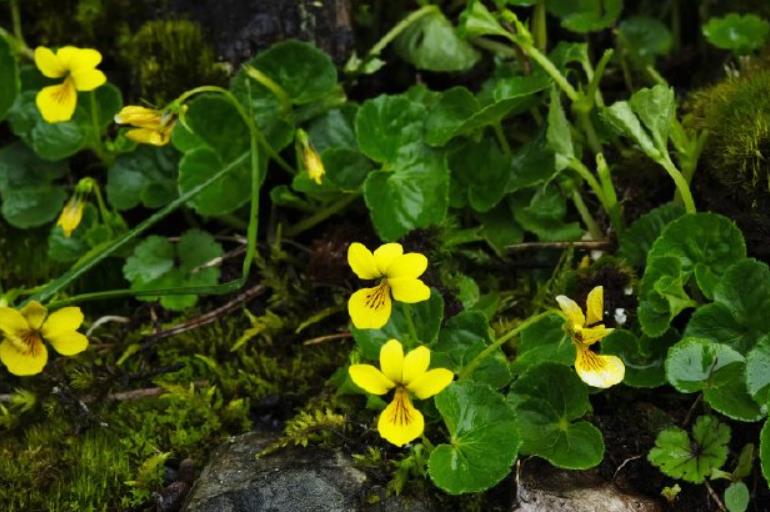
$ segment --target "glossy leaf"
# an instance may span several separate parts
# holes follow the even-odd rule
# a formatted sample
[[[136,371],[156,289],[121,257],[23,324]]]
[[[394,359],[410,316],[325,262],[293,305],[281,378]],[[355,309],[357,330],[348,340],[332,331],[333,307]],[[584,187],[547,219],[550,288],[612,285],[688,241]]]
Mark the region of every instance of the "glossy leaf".
[[[770,23],[754,14],[748,14],[740,15],[736,13],[730,13],[723,17],[716,17],[709,19],[707,23],[702,26],[703,33],[707,40],[716,47],[732,51],[738,54],[747,54],[759,49],[765,45],[770,34]]]
[[[625,366],[625,376],[622,383],[632,387],[643,388],[653,388],[664,385],[666,381],[664,363],[668,348],[680,339],[677,332],[672,329],[659,338],[651,338],[644,335],[638,336],[628,330],[616,329],[602,341],[602,353],[618,355],[623,361]]]
[[[631,224],[628,229],[624,231],[620,240],[619,254],[636,267],[643,267],[649,250],[664,228],[671,222],[684,215],[685,211],[682,206],[674,203],[667,203],[644,214]]]
[[[166,204],[177,196],[177,175],[178,153],[172,149],[141,146],[130,153],[119,155],[112,166],[108,169],[106,189],[108,200],[113,207],[119,210],[128,210],[141,204],[148,208],[158,208]]]
[[[477,212],[487,212],[496,206],[502,199],[505,193],[511,170],[511,159],[505,156],[494,139],[488,136],[478,141],[470,140],[460,145],[449,155],[449,166],[457,186],[461,189],[467,191],[468,204]]]
[[[767,335],[760,339],[754,348],[748,353],[746,363],[746,380],[748,391],[758,403],[763,404],[770,405],[770,335]]]

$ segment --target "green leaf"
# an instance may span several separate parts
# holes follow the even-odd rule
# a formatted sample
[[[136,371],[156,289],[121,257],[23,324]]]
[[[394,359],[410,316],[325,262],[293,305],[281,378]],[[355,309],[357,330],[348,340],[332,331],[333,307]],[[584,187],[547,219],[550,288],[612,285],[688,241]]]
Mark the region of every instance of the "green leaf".
[[[320,153],[332,148],[342,148],[352,150],[358,150],[355,129],[355,120],[359,107],[351,103],[347,103],[340,108],[331,110],[311,121],[307,129],[309,137],[316,150]]]
[[[545,132],[541,132],[534,140],[521,146],[513,155],[510,177],[506,191],[511,192],[541,184],[548,184],[558,173],[554,153],[547,143]]]
[[[434,366],[448,368],[457,373],[467,364],[492,343],[488,321],[482,313],[474,311],[465,311],[447,320],[446,324],[440,331],[438,342],[432,347],[432,359]],[[475,370],[469,377],[476,381],[483,382],[497,389],[507,385],[511,379],[511,374],[506,356],[500,348],[488,356]]]
[[[685,211],[681,205],[674,203],[667,203],[648,212],[639,217],[623,234],[620,240],[619,254],[636,267],[643,267],[649,250],[664,228],[671,222],[684,215]]]
[[[750,499],[749,491],[746,485],[742,482],[734,482],[729,485],[724,494],[724,502],[726,507],[729,512],[745,512],[748,507]]]
[[[651,135],[656,147],[661,154],[665,154],[667,150],[667,143],[671,125],[675,117],[676,105],[673,88],[659,84],[651,88],[643,88],[635,92],[629,101],[631,108],[647,129]]]
[[[682,271],[689,274],[694,272],[698,285],[705,295],[711,299],[714,295],[714,289],[719,279],[731,265],[746,256],[746,246],[741,232],[734,222],[726,217],[712,213],[697,213],[683,216],[669,223],[665,228],[648,253],[648,260],[663,256],[678,258],[681,264]]]
[[[357,151],[340,147],[326,149],[321,155],[321,157],[326,173],[325,177],[332,183],[343,190],[358,190],[363,184],[366,178],[373,168],[371,162],[365,157]]]
[[[504,252],[506,246],[522,242],[524,235],[523,229],[518,225],[513,216],[513,212],[508,201],[503,201],[490,211],[483,213],[477,215],[482,225],[481,233],[484,238],[494,249],[500,253]]]
[[[508,400],[515,406],[522,441],[521,452],[543,458],[555,466],[567,469],[586,469],[600,464],[604,454],[604,444],[601,432],[588,421],[577,421],[591,410],[587,388],[570,367],[552,363],[544,363],[530,368],[513,384]]]
[[[752,397],[760,404],[770,404],[770,335],[766,335],[759,340],[756,345],[748,354],[746,360],[746,382],[748,390]]]
[[[131,289],[139,291],[177,288],[195,286],[212,286],[219,281],[220,270],[216,267],[201,268],[204,264],[222,255],[223,251],[221,245],[208,233],[196,229],[192,229],[185,232],[174,247],[166,238],[154,235],[147,238],[136,247],[133,254],[127,259],[123,269],[124,276],[131,282]],[[168,310],[184,310],[197,304],[197,295],[166,295],[159,298],[161,305]],[[159,297],[145,296],[139,300],[154,301]]]
[[[483,491],[495,485],[509,473],[518,453],[520,442],[514,414],[501,395],[488,386],[477,382],[465,381],[453,383],[435,398],[435,403],[446,425],[449,435],[449,444],[440,444],[431,453],[428,463],[428,470],[432,481],[442,490],[452,495]]]
[[[66,193],[63,188],[51,182],[67,173],[67,162],[50,162],[43,160],[19,141],[0,149],[0,196],[2,196],[2,215],[12,226],[25,229],[45,224],[56,218],[62,207],[66,198]]]
[[[86,204],[84,208],[83,218],[80,224],[69,237],[65,236],[64,232],[60,226],[54,225],[51,229],[48,238],[48,255],[52,260],[64,263],[73,262],[85,254],[95,245],[89,243],[89,238],[87,235],[91,229],[98,227],[98,214],[95,206],[91,204]]]
[[[511,367],[515,373],[521,373],[530,368],[548,362],[571,366],[575,360],[575,349],[564,328],[564,318],[556,312],[545,316],[522,331],[516,345],[516,357]]]
[[[645,335],[637,336],[632,332],[621,329],[616,329],[602,341],[602,353],[618,355],[623,361],[626,369],[623,383],[631,387],[644,388],[653,388],[664,385],[666,381],[664,366],[664,362],[668,348],[680,339],[677,332],[671,329],[660,338],[651,338]]]
[[[575,156],[572,140],[570,125],[565,115],[561,102],[561,96],[559,91],[554,87],[551,91],[549,106],[548,117],[547,141],[555,155],[556,169],[560,171],[566,168]]]
[[[564,218],[567,212],[566,199],[562,194],[559,186],[553,183],[536,190],[533,195],[531,190],[522,190],[514,194],[512,199],[514,216],[518,224],[526,230],[536,234],[541,241],[554,241],[577,240],[582,236],[583,230],[577,222],[565,222]]]
[[[714,303],[702,306],[696,310],[689,322],[684,335],[701,338],[728,345],[742,354],[747,354],[770,329],[770,316],[765,313],[770,310],[770,270],[766,264],[752,259],[745,259],[730,267],[724,274],[714,290]]]
[[[174,199],[177,195],[177,175],[178,153],[171,148],[157,148],[146,146],[141,146],[131,153],[119,155],[112,166],[108,169],[106,189],[108,200],[113,207],[119,210],[127,210],[142,204],[148,208],[159,208]]]
[[[187,128],[195,135],[199,145],[188,147],[179,164],[178,191],[182,194],[203,182],[226,166],[236,161],[240,164],[230,172],[194,197],[189,203],[200,215],[222,215],[232,212],[247,202],[251,196],[251,174],[249,158],[249,133],[247,127],[232,104],[220,96],[206,95],[198,97],[189,103],[184,119]],[[264,167],[266,163],[265,158],[260,158],[260,164]]]
[[[510,158],[505,156],[493,138],[485,137],[478,141],[469,140],[462,144],[458,144],[455,150],[450,153],[449,160],[449,167],[458,186],[463,190],[467,191],[468,202],[473,209],[478,212],[487,212],[496,206],[502,199],[506,191],[506,186],[510,176],[511,162]]]
[[[436,340],[444,314],[444,303],[443,298],[437,290],[431,288],[431,297],[426,301],[410,304],[394,301],[390,321],[381,329],[358,329],[351,325],[351,332],[365,359],[378,360],[380,349],[385,342],[392,338],[398,339],[407,348],[412,348],[418,345],[430,345]],[[407,315],[411,313],[416,333],[416,339],[412,334]]]
[[[0,37],[0,121],[3,120],[19,94],[20,88],[19,72],[15,56],[6,39]]]
[[[662,155],[655,145],[653,141],[645,130],[628,102],[624,101],[618,101],[609,107],[601,110],[603,116],[610,126],[620,133],[625,135],[633,140],[647,156],[656,161],[660,159]]]
[[[409,145],[414,146],[415,142],[421,140],[423,120],[427,114],[425,107],[420,103],[411,100],[404,96],[392,96],[382,95],[367,101],[359,108],[356,118],[355,123],[358,144],[361,151],[367,156],[380,163],[391,162],[398,158],[402,147]]]
[[[760,433],[760,441],[759,456],[762,473],[769,485],[770,483],[770,420],[766,420]]]
[[[648,454],[648,460],[668,476],[694,483],[703,483],[710,475],[712,470],[721,468],[726,461],[728,453],[728,445],[731,435],[729,426],[718,421],[714,416],[700,416],[695,422],[692,431],[692,439],[685,430],[678,427],[670,427],[660,432],[657,436],[655,446]]]
[[[740,15],[736,13],[730,13],[720,18],[716,17],[710,18],[702,28],[704,36],[710,43],[719,48],[730,50],[739,55],[750,53],[761,48],[765,45],[770,34],[770,23],[754,14]]]
[[[669,349],[665,364],[666,379],[680,392],[687,393],[702,391],[706,402],[718,411],[731,418],[743,421],[756,421],[764,415],[759,407],[752,399],[747,390],[744,376],[745,368],[745,359],[742,355],[726,345],[711,342],[707,340],[695,338],[686,338]]]
[[[623,0],[550,0],[546,4],[549,12],[560,18],[563,27],[574,32],[581,33],[595,32],[608,28],[613,25],[623,8]]]
[[[639,322],[643,332],[649,337],[659,337],[667,331],[673,319],[686,309],[697,306],[696,302],[689,297],[684,288],[689,276],[683,272],[681,261],[673,256],[660,256],[649,260],[640,285],[639,304],[637,311]]]
[[[457,36],[454,28],[447,18],[437,9],[421,17],[400,34],[394,42],[394,49],[401,57],[419,69],[440,72],[464,71],[470,69],[479,60],[480,55],[469,43]]]
[[[466,38],[490,35],[494,35],[506,37],[510,35],[498,22],[492,14],[481,1],[471,0],[467,5],[460,17],[460,28],[462,33]]]
[[[657,57],[668,55],[673,47],[673,37],[667,26],[657,19],[646,16],[634,16],[623,19],[618,26],[618,36],[620,44],[624,51],[628,53],[631,61],[639,68],[654,64]]]
[[[449,200],[449,171],[445,154],[419,144],[402,148],[402,157],[388,165],[387,169],[380,170],[369,173],[364,184],[364,198],[377,233],[384,240],[389,241],[398,239],[413,229],[426,227],[442,222],[446,216]]]

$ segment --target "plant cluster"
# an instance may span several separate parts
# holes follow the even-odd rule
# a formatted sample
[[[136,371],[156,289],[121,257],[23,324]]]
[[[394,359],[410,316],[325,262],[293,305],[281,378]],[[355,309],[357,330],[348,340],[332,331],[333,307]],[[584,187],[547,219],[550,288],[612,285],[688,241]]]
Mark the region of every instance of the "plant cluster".
[[[338,279],[321,310],[295,322],[269,309],[302,287],[268,265],[292,259],[279,245],[320,230],[334,216],[370,221],[336,246],[357,278],[370,283],[346,297],[354,350],[335,377],[340,408],[345,394],[358,395],[347,406],[355,415],[364,395],[368,409],[377,410],[376,430],[382,439],[404,451],[392,487],[401,490],[407,477],[423,476],[449,495],[485,492],[508,475],[518,457],[536,456],[559,468],[576,470],[597,467],[605,455],[605,440],[593,417],[592,397],[618,386],[652,389],[670,386],[708,410],[688,429],[673,425],[660,432],[648,460],[672,479],[707,485],[725,479],[724,502],[731,512],[747,509],[751,495],[744,481],[754,472],[755,451],[764,478],[770,481],[770,317],[770,267],[749,255],[743,233],[729,217],[698,210],[691,187],[709,132],[679,111],[674,89],[656,69],[657,59],[670,53],[676,37],[660,20],[647,16],[620,17],[623,1],[470,1],[451,19],[437,5],[427,4],[408,14],[363,55],[352,55],[340,74],[329,56],[308,42],[280,41],[239,66],[227,87],[200,84],[162,105],[128,104],[103,70],[98,48],[26,46],[16,0],[9,1],[14,30],[0,30],[0,116],[12,134],[0,150],[0,212],[5,223],[19,230],[47,229],[47,257],[69,268],[48,282],[30,282],[2,290],[0,360],[10,375],[40,375],[48,361],[47,343],[63,356],[74,356],[88,349],[80,303],[132,297],[178,312],[195,310],[202,297],[231,294],[252,283],[255,269],[273,294],[263,315],[246,314],[252,326],[231,339],[230,356],[243,364],[245,346],[297,322],[296,334],[343,311],[349,276]],[[156,423],[187,421],[201,428],[181,430],[170,445],[194,451],[228,418],[244,423],[245,403],[237,398],[226,404],[214,386],[165,382],[162,387],[175,408]],[[617,248],[617,255],[595,254],[573,269],[571,248],[548,279],[534,273],[519,290],[507,290],[505,279],[476,271],[526,239],[546,246]],[[387,47],[419,71],[464,73],[485,62],[488,72],[476,88],[457,85],[436,90],[419,83],[399,93],[349,100],[349,89],[384,67]],[[742,61],[765,46],[770,26],[757,15],[728,14],[703,24],[704,39]],[[656,207],[634,219],[626,210],[621,162],[630,158],[647,161],[670,187]],[[352,427],[326,403],[321,411],[304,411],[287,425],[286,436],[269,449],[329,440],[324,431]],[[125,440],[132,454],[143,461],[134,479],[138,501],[147,497],[170,453]],[[271,387],[242,373],[228,381],[231,361],[213,348],[185,364],[205,366],[209,375],[246,391]],[[546,21],[555,17],[566,34],[612,33],[616,45],[599,53],[586,42],[549,42]],[[731,430],[727,422],[763,423],[759,437],[741,448],[733,471],[726,471]],[[0,424],[11,429],[36,400],[20,390],[9,407],[0,404]],[[629,89],[625,100],[603,86],[613,69]],[[601,268],[622,267],[628,289],[616,290]],[[278,380],[291,378],[271,361],[247,360]],[[121,273],[105,283],[88,281],[95,271],[111,266]],[[635,297],[634,310],[615,306],[617,293]],[[124,347],[119,366],[143,348],[133,344]],[[595,271],[596,279],[577,287],[581,271]],[[517,293],[526,297],[527,306],[510,307]],[[109,441],[93,434],[90,451]],[[363,242],[376,238],[384,242],[372,251]],[[238,257],[235,271],[224,263]]]

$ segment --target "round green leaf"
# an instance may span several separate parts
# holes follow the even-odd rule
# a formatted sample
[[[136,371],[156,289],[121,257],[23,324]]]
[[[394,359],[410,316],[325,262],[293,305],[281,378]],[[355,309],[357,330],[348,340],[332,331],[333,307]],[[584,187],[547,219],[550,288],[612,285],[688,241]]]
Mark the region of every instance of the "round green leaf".
[[[685,211],[681,205],[674,203],[668,203],[644,214],[631,224],[628,229],[624,231],[620,240],[619,253],[633,265],[639,267],[643,267],[649,250],[664,228],[672,221],[684,215]]]
[[[564,328],[564,318],[556,312],[545,316],[522,331],[516,345],[516,357],[512,365],[514,372],[519,373],[542,363],[550,362],[570,366],[575,362],[575,349]]]
[[[748,391],[757,402],[763,404],[768,404],[770,399],[770,335],[765,335],[747,355],[746,370],[746,380]]]
[[[547,5],[549,12],[561,18],[563,27],[574,32],[583,33],[599,31],[612,26],[622,10],[623,0],[548,0]]]
[[[106,189],[108,199],[111,205],[119,210],[127,210],[141,204],[149,208],[157,208],[166,204],[177,195],[177,177],[178,153],[172,149],[140,146],[135,150],[126,154],[119,155],[112,166],[108,170]]]
[[[345,190],[358,190],[363,184],[367,176],[372,171],[372,164],[367,158],[357,151],[341,147],[335,147],[325,150],[321,155],[322,162],[326,173],[326,178],[335,185]]]
[[[673,45],[673,37],[668,27],[656,18],[645,16],[632,16],[621,21],[618,26],[619,41],[624,50],[630,54],[631,60],[639,66],[653,65],[657,57],[669,54]]]
[[[510,176],[511,158],[505,156],[494,139],[489,136],[477,141],[468,140],[465,144],[458,145],[456,149],[450,153],[449,164],[453,177],[461,189],[467,191],[468,201],[472,208],[478,212],[486,212],[490,210],[500,202],[506,192],[506,187]]]
[[[465,381],[453,383],[435,398],[435,403],[446,425],[450,439],[449,444],[440,444],[431,453],[427,468],[431,479],[443,491],[454,495],[471,492],[480,492],[493,486],[508,474],[517,456],[520,443],[514,414],[501,395],[488,386],[477,382]]]
[[[712,213],[698,213],[686,215],[668,224],[652,247],[648,255],[648,260],[662,256],[674,257],[680,260],[683,272],[688,273],[694,272],[697,283],[705,295],[710,298],[714,296],[714,289],[719,279],[730,266],[746,256],[746,247],[742,234],[733,221],[723,216]]]
[[[529,368],[514,384],[507,400],[515,406],[520,433],[523,441],[521,448],[522,453],[534,455],[545,459],[555,466],[567,469],[585,469],[599,465],[604,454],[604,444],[601,432],[593,425],[586,421],[576,421],[591,410],[587,387],[570,367],[551,363],[545,363]]]
[[[770,420],[766,420],[762,428],[760,435],[759,455],[762,472],[766,480],[770,485]]]
[[[750,499],[749,491],[746,485],[742,482],[732,482],[725,491],[724,496],[724,502],[726,507],[729,512],[743,512],[747,510]]]
[[[765,20],[753,14],[740,15],[736,13],[731,13],[721,18],[715,17],[710,19],[702,28],[704,35],[708,41],[716,47],[732,51],[738,54],[747,54],[764,46],[770,33],[770,24]]]
[[[602,353],[618,355],[623,361],[626,369],[623,383],[632,387],[645,388],[653,388],[666,384],[664,368],[664,362],[668,348],[679,339],[679,335],[674,330],[670,330],[660,338],[651,338],[644,335],[638,337],[632,332],[621,329],[616,329],[602,341]]]
[[[174,264],[174,250],[172,245],[166,238],[156,235],[152,235],[137,245],[132,255],[128,257],[123,268],[123,273],[126,279],[132,283],[139,280],[148,282],[158,278],[173,268]]]
[[[355,124],[358,144],[361,151],[367,156],[378,162],[391,162],[395,160],[404,146],[413,145],[417,141],[421,140],[423,121],[427,113],[424,106],[403,96],[392,96],[382,95],[363,103],[356,115]]]

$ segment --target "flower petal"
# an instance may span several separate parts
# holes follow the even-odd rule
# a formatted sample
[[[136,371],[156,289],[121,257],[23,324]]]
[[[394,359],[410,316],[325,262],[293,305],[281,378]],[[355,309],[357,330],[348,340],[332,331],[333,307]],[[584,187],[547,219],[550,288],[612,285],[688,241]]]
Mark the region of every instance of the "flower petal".
[[[380,353],[380,367],[383,374],[396,384],[402,382],[402,370],[404,363],[404,356],[402,344],[397,339],[391,339],[382,346]]]
[[[351,379],[358,387],[371,394],[380,395],[384,394],[396,385],[374,366],[366,364],[350,365],[349,372]]]
[[[562,311],[567,317],[570,324],[575,327],[582,327],[585,323],[585,318],[581,309],[577,303],[571,299],[563,295],[558,295],[556,299]]]
[[[59,354],[66,356],[72,356],[81,353],[88,347],[89,341],[85,335],[74,331],[64,333],[60,333],[54,336],[49,336],[45,338]]]
[[[68,71],[51,49],[39,45],[34,52],[34,60],[37,68],[43,75],[49,78],[62,78]]]
[[[395,258],[387,270],[387,278],[416,278],[423,274],[427,268],[428,262],[427,257],[419,253],[407,253]]]
[[[592,325],[601,322],[603,318],[604,300],[603,286],[597,286],[590,291],[587,297],[586,306],[586,325]]]
[[[62,64],[72,73],[79,71],[95,68],[101,62],[102,58],[101,53],[94,49],[86,48],[79,48],[72,46],[66,46],[59,49],[56,54]]]
[[[135,128],[127,131],[125,135],[128,139],[141,144],[148,144],[156,146],[161,146],[166,145],[169,141],[170,132],[162,131],[157,131],[146,128]]]
[[[160,111],[142,106],[130,105],[122,108],[114,117],[114,121],[119,124],[129,124],[140,127],[156,129],[160,127],[162,119],[162,115]]]
[[[25,317],[30,328],[36,330],[40,330],[45,320],[48,313],[46,308],[38,301],[32,300],[19,310],[21,314]]]
[[[598,388],[608,388],[621,382],[624,378],[625,368],[622,360],[616,356],[610,355],[600,355],[586,348],[578,348],[576,357],[575,366],[578,375],[585,383]]]
[[[391,443],[397,446],[403,446],[421,436],[424,430],[424,419],[422,414],[413,406],[406,390],[402,389],[398,389],[395,394],[393,401],[382,411],[378,421],[378,430],[381,436]]]
[[[431,294],[430,288],[424,284],[421,280],[410,278],[398,278],[394,279],[388,279],[388,284],[391,288],[394,299],[406,303],[414,303],[424,301],[429,299]]]
[[[420,346],[408,352],[404,359],[402,377],[402,382],[407,385],[419,378],[426,372],[430,364],[430,350],[424,346]]]
[[[361,289],[352,294],[348,302],[348,312],[355,327],[359,329],[378,329],[386,325],[391,315],[392,303],[389,290],[387,286],[380,285],[376,287]]]
[[[35,342],[31,350],[24,352],[20,351],[8,340],[4,340],[0,345],[0,360],[7,368],[10,373],[19,376],[27,376],[40,373],[46,365],[48,358],[47,348],[39,341]]]
[[[418,399],[426,399],[439,393],[453,381],[454,375],[452,371],[444,368],[436,368],[428,371],[421,376],[414,380],[408,385],[408,389],[415,394]]]
[[[381,275],[386,275],[389,268],[396,259],[404,253],[401,244],[395,243],[388,243],[382,245],[375,250],[373,254],[378,269]]]
[[[0,330],[6,337],[19,337],[20,334],[24,334],[31,328],[26,318],[18,311],[12,308],[6,307],[0,307]]]
[[[602,323],[593,327],[587,328],[579,328],[576,332],[577,341],[585,345],[590,345],[599,341],[609,335],[614,330],[611,328],[606,328]]]
[[[353,271],[360,279],[369,280],[381,277],[382,275],[377,268],[373,254],[362,243],[354,242],[348,247],[348,263]]]
[[[75,87],[78,91],[91,91],[104,84],[107,80],[105,75],[101,70],[86,68],[71,73],[72,80],[74,81]]]
[[[44,338],[49,339],[74,332],[80,327],[84,319],[84,315],[79,307],[70,306],[59,309],[49,315],[42,327],[41,332]]]
[[[71,80],[67,79],[61,84],[43,87],[38,93],[36,97],[36,105],[42,116],[49,123],[56,123],[70,120],[74,113],[77,102],[77,92],[74,85]]]

